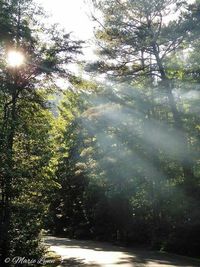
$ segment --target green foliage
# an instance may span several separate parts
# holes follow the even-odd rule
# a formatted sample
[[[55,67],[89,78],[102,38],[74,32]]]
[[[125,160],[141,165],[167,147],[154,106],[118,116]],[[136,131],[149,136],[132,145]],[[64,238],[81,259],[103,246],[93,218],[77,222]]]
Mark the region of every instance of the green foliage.
[[[1,24],[0,29],[0,76],[1,80],[0,85],[0,244],[1,266],[5,266],[4,258],[18,256],[38,258],[42,252],[39,237],[48,208],[51,193],[58,185],[54,177],[55,173],[56,159],[54,151],[53,132],[53,123],[54,119],[48,97],[55,92],[55,75],[61,75],[69,80],[72,75],[66,68],[66,64],[73,62],[76,54],[81,54],[81,42],[71,40],[70,35],[65,33],[55,26],[51,27],[51,31],[43,26],[42,21],[45,12],[32,1],[17,0],[8,1],[0,1]],[[21,66],[13,67],[6,62],[7,54],[10,50],[15,50],[23,54],[25,61]],[[42,31],[44,39],[40,37]]]
[[[87,70],[106,75],[110,79],[107,85],[99,85],[95,91],[85,97],[80,94],[79,98],[87,103],[85,109],[76,104],[69,95],[65,103],[71,102],[76,111],[70,118],[71,122],[62,133],[64,143],[66,148],[61,155],[57,176],[61,186],[57,193],[58,198],[52,202],[50,217],[54,216],[51,227],[54,231],[67,236],[86,238],[91,237],[96,239],[127,243],[136,245],[143,244],[159,249],[171,251],[189,255],[199,256],[197,247],[199,242],[198,228],[200,224],[200,217],[198,212],[200,187],[199,156],[199,111],[197,102],[199,98],[198,48],[199,44],[198,27],[191,27],[197,19],[197,12],[193,9],[199,4],[189,5],[182,1],[169,1],[165,0],[157,1],[95,1],[95,7],[101,11],[103,19],[99,22],[95,15],[93,18],[99,25],[96,36],[100,46],[98,52],[102,60],[86,66]],[[62,104],[65,110],[64,114],[71,114],[72,106]],[[83,175],[77,179],[77,173]],[[191,235],[190,243],[186,242]],[[169,21],[169,12],[171,16]]]
[[[40,241],[40,233],[43,226],[55,234],[75,238],[90,238],[134,245],[143,244],[159,249],[198,256],[200,216],[198,210],[200,203],[200,156],[199,81],[199,31],[198,14],[199,0],[191,5],[178,0],[140,1],[95,1],[96,7],[102,12],[103,22],[97,31],[96,36],[101,46],[98,52],[102,60],[85,67],[89,70],[102,73],[112,80],[103,84],[85,80],[72,74],[65,66],[69,63],[74,63],[81,52],[81,41],[71,41],[70,35],[54,26],[47,30],[39,21],[44,14],[32,1],[17,0],[7,1],[0,0],[0,7],[0,141],[0,243],[1,265],[5,267],[4,258],[18,255],[23,257],[34,258],[40,257],[43,252]],[[5,59],[9,49],[19,50],[26,57],[26,62],[18,68],[10,68]],[[56,92],[55,78],[59,76],[66,79],[72,84],[63,94]],[[169,21],[168,12],[178,19]]]

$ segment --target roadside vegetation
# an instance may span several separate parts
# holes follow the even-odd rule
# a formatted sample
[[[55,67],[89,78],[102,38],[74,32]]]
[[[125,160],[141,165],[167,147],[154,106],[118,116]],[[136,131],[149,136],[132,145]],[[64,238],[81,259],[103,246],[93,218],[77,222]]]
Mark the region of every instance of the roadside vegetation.
[[[83,62],[82,57],[84,42],[72,40],[71,36],[56,25],[47,27],[44,22],[45,12],[31,0],[0,0],[0,243],[1,267],[9,266],[4,259],[19,256],[30,258],[40,258],[45,253],[41,243],[41,232],[44,228],[54,235],[78,239],[90,239],[132,246],[145,246],[158,250],[171,252],[200,258],[199,248],[200,240],[200,146],[200,55],[200,2],[197,0],[192,3],[178,0],[115,0],[91,1],[94,12],[92,16],[96,24],[95,33],[96,51],[100,60]],[[78,63],[92,78],[87,80],[72,72],[69,67],[71,63]],[[70,85],[61,91],[55,83],[58,78],[64,79]]]

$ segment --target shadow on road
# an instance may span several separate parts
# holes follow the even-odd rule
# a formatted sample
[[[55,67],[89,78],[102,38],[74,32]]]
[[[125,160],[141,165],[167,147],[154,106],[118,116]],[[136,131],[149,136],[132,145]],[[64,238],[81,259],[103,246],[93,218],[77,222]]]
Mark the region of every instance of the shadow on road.
[[[90,249],[98,251],[127,251],[127,248],[122,247],[118,246],[114,246],[108,243],[104,242],[100,242],[83,240],[74,240],[66,238],[60,238],[48,236],[49,237],[45,237],[45,244],[52,246],[60,246],[68,248],[75,248]]]
[[[84,263],[84,258],[83,260],[74,258],[71,258],[63,260],[61,266],[64,267],[75,267],[73,266],[80,267],[78,266],[83,267],[98,267],[102,266],[94,263],[90,264],[88,264]]]
[[[200,262],[180,256],[172,255],[148,250],[144,250],[114,246],[110,244],[102,242],[86,241],[73,240],[65,238],[57,238],[49,236],[45,238],[45,244],[46,244],[52,247],[58,247],[65,250],[66,249],[68,256],[63,262],[61,266],[64,267],[68,266],[93,267],[108,266],[110,265],[99,263],[98,259],[98,255],[101,257],[105,257],[108,255],[113,255],[113,259],[115,260],[110,266],[123,266],[144,267],[148,266],[152,267],[156,266],[165,267],[169,266],[186,267],[200,267]],[[91,253],[95,253],[94,261],[90,263],[85,263],[85,259],[87,259],[87,256],[93,254]],[[77,251],[77,259],[75,253],[75,257],[70,257],[70,251]],[[80,259],[78,253],[83,250],[83,253]]]

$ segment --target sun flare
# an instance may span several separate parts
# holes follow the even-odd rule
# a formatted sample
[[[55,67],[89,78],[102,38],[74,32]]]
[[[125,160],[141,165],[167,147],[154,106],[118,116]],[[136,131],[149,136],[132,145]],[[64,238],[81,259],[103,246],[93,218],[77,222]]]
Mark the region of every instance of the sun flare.
[[[17,67],[21,66],[24,62],[24,55],[20,52],[12,50],[8,52],[7,61],[8,65],[12,67]]]

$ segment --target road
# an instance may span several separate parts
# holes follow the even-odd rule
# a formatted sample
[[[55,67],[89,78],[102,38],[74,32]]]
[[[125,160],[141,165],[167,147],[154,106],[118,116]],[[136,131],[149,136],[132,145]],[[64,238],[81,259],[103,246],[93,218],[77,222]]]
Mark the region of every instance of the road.
[[[58,267],[64,267],[68,266],[71,267],[75,266],[79,267],[111,267],[115,266],[124,267],[173,267],[177,266],[182,267],[200,267],[200,261],[199,263],[184,257],[171,255],[163,253],[155,252],[146,250],[130,249],[122,247],[115,246],[107,243],[88,241],[83,241],[73,240],[65,238],[58,238],[49,236],[44,238],[44,243],[49,246],[49,250],[54,251],[62,257],[62,264]]]

